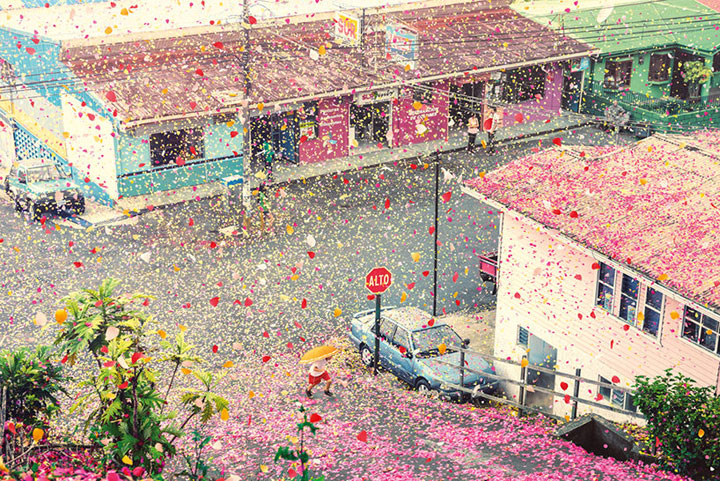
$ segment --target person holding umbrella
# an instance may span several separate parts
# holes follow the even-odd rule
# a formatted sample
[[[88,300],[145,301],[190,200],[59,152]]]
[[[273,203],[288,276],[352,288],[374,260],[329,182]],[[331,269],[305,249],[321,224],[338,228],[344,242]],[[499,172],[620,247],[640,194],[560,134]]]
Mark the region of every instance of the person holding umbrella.
[[[326,368],[328,361],[332,359],[332,356],[339,352],[334,346],[323,345],[306,352],[300,360],[300,364],[310,364],[309,375],[309,383],[305,391],[308,398],[313,398],[312,389],[324,380],[326,383],[324,392],[326,396],[333,396],[330,387],[332,384],[332,380]]]

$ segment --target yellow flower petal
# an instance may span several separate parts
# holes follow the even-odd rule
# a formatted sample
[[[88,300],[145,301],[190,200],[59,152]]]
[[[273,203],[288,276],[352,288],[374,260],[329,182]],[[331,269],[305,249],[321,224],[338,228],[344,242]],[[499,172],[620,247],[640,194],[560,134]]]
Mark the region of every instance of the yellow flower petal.
[[[447,347],[444,343],[439,345],[438,346],[438,350],[440,355],[442,355],[446,352],[447,348]]]
[[[521,367],[527,367],[529,364],[529,362],[527,358],[525,358],[521,360]]]
[[[229,418],[229,413],[227,409],[222,409],[220,416],[223,421],[227,421]]]
[[[44,436],[44,432],[42,429],[36,428],[35,428],[32,433],[33,438],[36,443],[40,441],[43,437]]]
[[[250,390],[252,391],[249,391],[248,396],[251,400],[254,396],[255,398],[255,394],[254,391]]]
[[[404,292],[402,292],[400,301],[401,303],[406,301],[407,299],[407,294]]]
[[[701,439],[703,437],[705,433],[703,429],[699,429],[698,434],[698,435]]]
[[[339,308],[335,308],[333,313],[334,315],[334,317],[338,317],[342,314],[342,310]]]
[[[122,460],[123,463],[128,465],[132,465],[133,463],[132,459],[130,459],[127,455],[123,457]]]
[[[163,330],[158,330],[157,333],[162,339],[165,339],[167,335],[165,331]]]
[[[420,253],[418,252],[414,252],[410,254],[414,262],[418,262],[420,258]]]
[[[287,225],[286,228],[287,234],[292,235],[294,233],[294,229],[291,225]]]
[[[224,368],[230,368],[234,365],[232,361],[226,361],[223,365]]]
[[[266,473],[267,473],[269,469],[267,465],[262,465],[260,466],[261,472]]]
[[[191,370],[186,368],[181,368],[182,373],[186,375],[189,375],[191,372]]]

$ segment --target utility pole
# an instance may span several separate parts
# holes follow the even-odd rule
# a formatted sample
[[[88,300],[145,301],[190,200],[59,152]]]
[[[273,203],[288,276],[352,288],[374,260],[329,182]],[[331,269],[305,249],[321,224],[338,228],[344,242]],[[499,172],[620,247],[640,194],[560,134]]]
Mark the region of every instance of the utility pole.
[[[365,31],[366,25],[365,27],[366,17],[366,8],[363,8],[362,13],[359,36],[360,36],[361,65],[364,69],[368,66],[365,55]]]
[[[242,19],[241,24],[244,33],[243,38],[243,47],[241,59],[241,63],[243,78],[244,101],[243,106],[244,111],[243,134],[243,157],[242,161],[243,167],[242,207],[243,223],[242,227],[245,234],[249,234],[249,215],[251,207],[251,187],[249,181],[251,177],[252,167],[251,126],[250,115],[251,110],[250,101],[251,86],[250,77],[250,34],[249,9],[248,0],[243,0]]]

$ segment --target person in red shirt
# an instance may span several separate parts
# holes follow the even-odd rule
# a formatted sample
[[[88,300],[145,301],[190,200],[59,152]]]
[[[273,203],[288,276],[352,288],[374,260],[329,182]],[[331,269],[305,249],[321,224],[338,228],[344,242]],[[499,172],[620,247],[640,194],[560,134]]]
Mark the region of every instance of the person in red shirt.
[[[326,381],[324,393],[328,396],[332,396],[333,395],[330,389],[332,383],[332,379],[326,369],[327,363],[332,357],[316,361],[310,365],[309,374],[309,384],[305,391],[308,398],[313,398],[312,389],[324,380]]]

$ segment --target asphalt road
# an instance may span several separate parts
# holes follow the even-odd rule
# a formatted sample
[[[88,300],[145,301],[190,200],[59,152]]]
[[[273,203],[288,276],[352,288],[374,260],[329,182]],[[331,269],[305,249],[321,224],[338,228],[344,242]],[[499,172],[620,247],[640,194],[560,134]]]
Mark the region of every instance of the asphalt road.
[[[286,349],[287,344],[320,339],[344,329],[343,317],[374,306],[363,284],[364,275],[374,266],[383,265],[392,271],[395,283],[383,297],[384,305],[411,305],[431,310],[433,297],[433,257],[434,167],[424,160],[396,161],[390,158],[386,165],[298,182],[273,190],[272,209],[276,217],[274,232],[250,239],[225,237],[217,230],[232,222],[218,198],[177,205],[144,214],[137,224],[99,228],[86,231],[32,223],[16,214],[6,196],[0,199],[0,329],[0,347],[33,343],[51,337],[53,328],[42,334],[32,321],[40,311],[50,318],[63,296],[78,289],[96,286],[105,277],[121,278],[124,290],[139,291],[156,297],[149,308],[166,329],[178,323],[189,327],[188,338],[201,345],[217,344],[229,354],[233,343],[241,343],[255,349],[261,332],[272,331],[275,349]],[[454,153],[442,156],[441,164],[438,236],[438,313],[477,308],[493,302],[490,285],[482,286],[477,270],[479,253],[497,249],[497,214],[459,191],[461,180],[490,170],[539,146],[539,138],[504,146],[497,155]],[[608,136],[590,128],[560,134],[566,144],[607,143]],[[220,297],[217,307],[210,306],[210,298]]]

